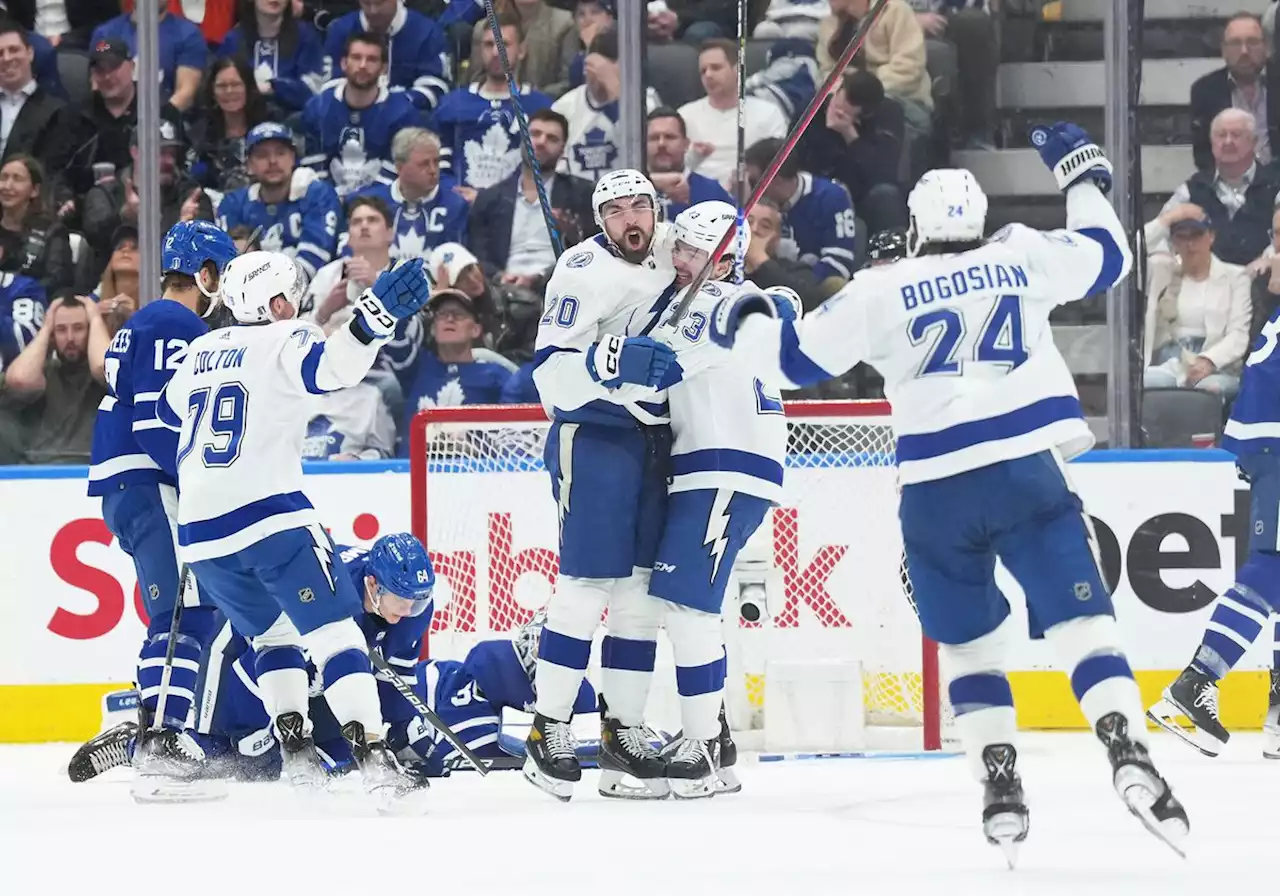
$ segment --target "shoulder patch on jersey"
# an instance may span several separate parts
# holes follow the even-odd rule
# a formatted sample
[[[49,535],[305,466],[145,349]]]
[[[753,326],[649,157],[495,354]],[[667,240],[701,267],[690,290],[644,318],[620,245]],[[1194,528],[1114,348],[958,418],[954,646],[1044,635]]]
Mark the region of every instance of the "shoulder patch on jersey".
[[[300,348],[305,347],[312,337],[313,333],[309,328],[299,327],[292,331],[289,337],[297,340]]]
[[[566,263],[566,267],[574,269],[583,268],[590,264],[594,257],[593,252],[585,251],[576,254],[569,259]]]
[[[703,291],[714,297],[720,297],[724,295],[723,290],[718,285],[708,282],[702,286]]]
[[[988,242],[1005,242],[1012,235],[1013,225],[1011,224],[1002,228],[990,237],[988,238]]]

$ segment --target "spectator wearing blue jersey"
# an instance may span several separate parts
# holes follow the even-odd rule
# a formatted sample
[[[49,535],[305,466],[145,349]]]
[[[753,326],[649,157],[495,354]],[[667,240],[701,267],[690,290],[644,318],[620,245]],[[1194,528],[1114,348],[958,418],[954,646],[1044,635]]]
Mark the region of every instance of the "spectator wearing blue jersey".
[[[239,24],[230,31],[219,50],[220,55],[238,58],[248,67],[261,93],[272,98],[287,111],[300,111],[325,82],[326,64],[321,37],[312,24],[295,19],[291,0],[239,0]]]
[[[190,21],[170,13],[167,4],[161,3],[159,7],[158,44],[159,67],[161,74],[161,100],[166,100],[179,110],[184,111],[191,109],[195,103],[208,57],[207,45],[198,26]],[[105,22],[93,30],[90,45],[95,46],[102,40],[116,38],[125,42],[136,61],[137,49],[136,9]]]
[[[844,187],[832,181],[801,170],[797,159],[790,157],[784,161],[764,195],[776,202],[783,211],[783,232],[779,252],[784,257],[792,257],[810,265],[820,283],[832,279],[844,282],[850,279],[855,269],[856,247],[856,221],[852,203]],[[755,184],[780,150],[782,141],[770,138],[750,146],[745,153],[745,163],[749,184]]]
[[[460,192],[473,202],[476,191],[498,184],[516,172],[521,162],[521,138],[512,97],[492,30],[486,28],[480,35],[479,46],[480,78],[472,84],[447,93],[431,118],[430,126],[441,138],[441,165],[463,188]],[[526,53],[525,33],[518,17],[505,15],[498,20],[510,63],[517,71]],[[520,86],[520,105],[526,115],[551,106],[551,98],[525,84]]]
[[[728,192],[715,180],[687,169],[686,159],[691,145],[683,118],[678,111],[669,107],[659,107],[648,114],[646,126],[646,157],[649,178],[656,188],[664,219],[670,221],[690,206],[701,202],[716,200],[735,203]]]
[[[392,156],[397,172],[397,178],[389,184],[372,184],[353,195],[377,197],[390,211],[392,217],[389,222],[393,236],[392,253],[397,258],[425,257],[430,250],[444,242],[467,242],[469,207],[467,200],[440,183],[439,162],[440,142],[436,135],[424,128],[411,127],[399,130],[392,143]]]
[[[0,427],[12,428],[8,419],[16,418],[21,441],[21,457],[7,461],[34,464],[87,464],[97,408],[106,393],[104,379],[94,376],[86,357],[91,327],[105,328],[95,302],[69,294],[54,300],[37,335],[5,371],[0,402]]]
[[[365,186],[379,181],[389,183],[395,176],[391,158],[393,136],[402,129],[422,124],[420,112],[408,93],[382,86],[381,81],[387,65],[387,47],[381,36],[368,32],[354,32],[347,37],[341,60],[343,78],[327,86],[305,105],[300,128],[308,146],[302,164],[331,179],[338,196],[344,197]]]
[[[383,39],[387,48],[386,70],[390,86],[405,90],[419,107],[425,110],[433,109],[452,84],[452,65],[444,31],[430,18],[406,7],[400,0],[360,0],[360,9],[342,16],[328,26],[325,42],[325,51],[329,61],[329,77],[335,77],[353,34],[372,33]]]
[[[297,157],[292,133],[281,124],[267,123],[253,128],[246,138],[248,170],[255,183],[224,196],[219,208],[219,225],[227,232],[242,224],[259,233],[259,245],[266,251],[284,252],[294,258],[310,279],[335,256],[342,215],[340,201],[332,186],[317,177],[312,170],[296,168]]]
[[[43,324],[48,303],[47,294],[39,282],[25,276],[10,274],[0,274],[0,371],[9,365],[38,334]]]

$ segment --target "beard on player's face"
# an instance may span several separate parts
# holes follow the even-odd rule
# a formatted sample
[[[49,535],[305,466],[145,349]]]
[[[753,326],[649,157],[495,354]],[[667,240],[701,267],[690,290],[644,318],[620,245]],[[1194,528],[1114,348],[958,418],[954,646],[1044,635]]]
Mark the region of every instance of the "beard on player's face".
[[[627,213],[623,213],[612,220],[606,219],[606,227],[608,235],[624,259],[633,264],[639,263],[647,256],[654,231],[652,218],[646,221],[637,220],[636,217],[623,217]]]

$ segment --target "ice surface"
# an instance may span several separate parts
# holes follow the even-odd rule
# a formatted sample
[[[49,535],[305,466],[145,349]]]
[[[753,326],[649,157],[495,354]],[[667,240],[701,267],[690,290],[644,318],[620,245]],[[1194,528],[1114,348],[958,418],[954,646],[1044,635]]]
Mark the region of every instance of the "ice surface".
[[[431,815],[409,820],[378,817],[356,791],[307,800],[280,784],[236,785],[223,804],[142,807],[131,802],[123,776],[73,786],[62,772],[72,746],[0,746],[0,894],[175,896],[204,893],[329,894],[568,896],[581,893],[718,894],[785,896],[808,894],[1192,894],[1210,896],[1250,883],[1264,893],[1274,887],[1280,798],[1280,763],[1262,760],[1258,735],[1237,735],[1220,758],[1207,760],[1167,736],[1154,736],[1153,754],[1188,809],[1193,827],[1188,860],[1180,860],[1130,817],[1112,791],[1102,748],[1084,734],[1029,734],[1022,741],[1022,768],[1031,808],[1032,828],[1016,871],[1007,871],[1000,853],[979,834],[980,794],[960,758],[898,761],[840,759],[740,764],[744,792],[699,803],[625,803],[601,799],[594,790],[598,772],[588,771],[571,804],[558,804],[526,783],[518,773],[457,774],[436,784]]]

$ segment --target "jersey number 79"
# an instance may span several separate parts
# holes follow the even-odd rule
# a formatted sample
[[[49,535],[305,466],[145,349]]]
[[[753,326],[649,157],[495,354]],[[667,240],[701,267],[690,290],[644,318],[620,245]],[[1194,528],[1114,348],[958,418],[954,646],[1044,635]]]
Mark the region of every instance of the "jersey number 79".
[[[244,433],[248,393],[240,382],[223,383],[211,396],[211,388],[202,388],[190,394],[186,420],[190,422],[190,431],[184,430],[186,437],[177,454],[177,462],[179,466],[198,444],[201,448],[201,461],[207,467],[229,467],[239,456]]]

